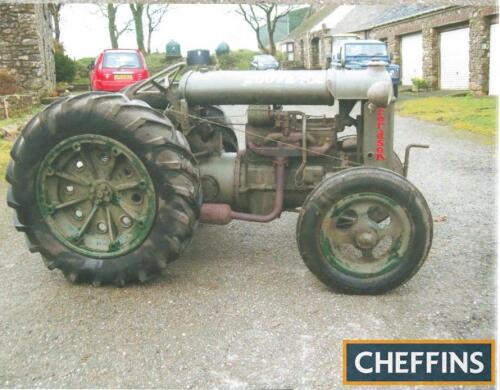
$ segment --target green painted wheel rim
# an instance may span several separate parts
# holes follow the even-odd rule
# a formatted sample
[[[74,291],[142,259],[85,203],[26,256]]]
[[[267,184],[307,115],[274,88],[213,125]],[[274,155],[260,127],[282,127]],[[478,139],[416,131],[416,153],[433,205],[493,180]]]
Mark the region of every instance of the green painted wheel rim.
[[[326,214],[321,224],[319,238],[321,251],[330,264],[343,273],[358,278],[366,278],[378,276],[391,271],[405,260],[412,235],[412,226],[407,211],[400,205],[392,199],[380,193],[357,193],[345,197],[336,202]]]
[[[105,136],[87,134],[71,137],[61,142],[51,149],[39,167],[36,182],[36,194],[38,206],[42,216],[52,233],[61,243],[72,250],[85,256],[96,258],[111,258],[126,254],[138,247],[148,235],[156,216],[156,196],[154,186],[149,174],[143,163],[133,152],[120,142]]]

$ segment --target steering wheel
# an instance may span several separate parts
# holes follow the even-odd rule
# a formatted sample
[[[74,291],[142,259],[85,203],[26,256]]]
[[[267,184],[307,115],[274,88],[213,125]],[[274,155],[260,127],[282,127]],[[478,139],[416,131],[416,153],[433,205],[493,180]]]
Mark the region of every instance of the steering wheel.
[[[179,73],[187,64],[184,62],[180,62],[175,64],[171,65],[160,72],[154,75],[149,78],[137,83],[132,85],[124,90],[123,92],[129,99],[133,99],[136,94],[140,91],[152,86],[163,94],[167,94],[170,87],[174,84]]]

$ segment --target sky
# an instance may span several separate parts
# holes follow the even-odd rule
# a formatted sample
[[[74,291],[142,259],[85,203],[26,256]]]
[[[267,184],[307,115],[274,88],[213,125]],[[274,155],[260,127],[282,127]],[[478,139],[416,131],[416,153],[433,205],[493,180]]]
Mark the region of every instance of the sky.
[[[212,53],[223,40],[233,49],[245,48],[257,51],[257,44],[254,31],[245,23],[242,16],[235,13],[237,5],[221,4],[173,4],[170,8],[159,29],[153,34],[152,45],[152,51],[159,51],[164,52],[166,43],[172,39],[180,43],[183,54],[192,49],[209,49]],[[107,27],[107,21],[99,11],[95,4],[65,4],[61,12],[61,39],[68,55],[75,59],[95,56],[102,50],[111,47]],[[119,42],[121,48],[136,48],[134,32],[124,34],[120,37]],[[131,16],[129,6],[125,4],[119,7],[118,16],[118,23],[125,21]]]

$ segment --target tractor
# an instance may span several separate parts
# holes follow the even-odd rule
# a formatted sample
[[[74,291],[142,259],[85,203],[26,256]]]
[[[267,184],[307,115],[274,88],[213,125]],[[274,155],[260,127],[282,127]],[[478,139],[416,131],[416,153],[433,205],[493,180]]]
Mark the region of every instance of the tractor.
[[[60,269],[71,282],[124,285],[130,282],[146,282],[163,271],[188,245],[199,223],[224,225],[236,220],[265,224],[277,218],[285,211],[298,212],[296,235],[298,249],[306,265],[318,279],[336,291],[354,294],[379,294],[395,288],[410,279],[424,263],[432,242],[432,218],[428,205],[419,190],[406,178],[411,148],[426,145],[408,145],[404,165],[393,150],[394,98],[390,76],[381,63],[373,62],[364,70],[336,68],[324,70],[231,71],[187,71],[184,62],[169,66],[159,73],[118,93],[90,92],[63,98],[48,106],[29,121],[13,146],[6,176],[8,183],[7,203],[12,209],[15,228],[24,233],[30,252],[39,252],[48,269]],[[240,147],[231,119],[224,114],[223,105],[247,105],[244,148]],[[338,112],[330,117],[310,115],[295,107],[338,104]],[[354,135],[342,135],[346,129],[356,130]]]

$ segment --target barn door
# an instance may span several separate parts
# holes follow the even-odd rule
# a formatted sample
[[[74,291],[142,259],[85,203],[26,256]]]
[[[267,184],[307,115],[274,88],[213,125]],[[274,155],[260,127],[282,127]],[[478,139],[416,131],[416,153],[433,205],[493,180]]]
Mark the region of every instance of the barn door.
[[[454,29],[456,30],[445,31],[440,34],[440,85],[441,89],[460,90],[469,88],[469,28]]]
[[[423,47],[422,46],[422,33],[403,36],[401,40],[402,74],[402,85],[412,85],[412,78],[422,78]]]

